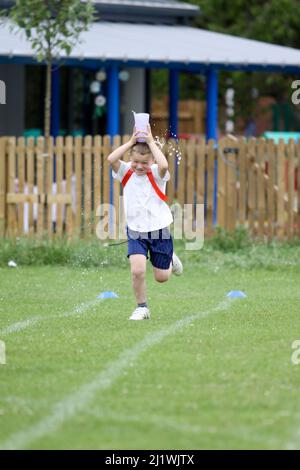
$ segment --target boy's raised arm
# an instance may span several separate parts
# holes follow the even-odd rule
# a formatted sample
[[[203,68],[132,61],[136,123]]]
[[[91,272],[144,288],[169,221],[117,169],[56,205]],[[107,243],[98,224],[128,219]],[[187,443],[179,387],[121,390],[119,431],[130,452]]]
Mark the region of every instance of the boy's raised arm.
[[[136,143],[137,134],[139,134],[135,131],[129,141],[117,148],[111,153],[108,155],[107,159],[110,164],[111,165],[114,172],[117,173],[120,167],[120,160],[125,153]]]
[[[168,162],[166,158],[162,152],[158,147],[156,144],[152,135],[151,128],[149,124],[148,126],[148,133],[146,139],[146,141],[158,166],[158,171],[160,178],[164,178],[165,175],[168,169]]]

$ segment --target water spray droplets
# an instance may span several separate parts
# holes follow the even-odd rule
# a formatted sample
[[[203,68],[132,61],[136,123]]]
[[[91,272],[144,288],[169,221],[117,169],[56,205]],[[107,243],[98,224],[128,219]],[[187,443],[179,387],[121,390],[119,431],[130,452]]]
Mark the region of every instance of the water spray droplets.
[[[166,144],[167,148],[166,153],[167,153],[169,158],[175,157],[175,159],[177,166],[180,165],[182,158],[182,154],[179,148],[178,142],[178,138],[177,134],[170,132],[170,130],[166,130],[164,136],[165,134],[165,137],[161,137],[157,135],[155,136],[154,140],[161,150],[162,150]],[[168,140],[167,136],[168,134],[170,135],[172,140]]]
[[[162,149],[166,143],[166,142],[165,138],[160,138],[159,136],[155,136],[155,139],[154,140],[156,144],[161,148],[159,149]]]
[[[175,157],[177,165],[179,165],[181,161],[182,157],[182,154],[177,143],[175,146],[173,142],[169,141],[168,144],[168,153],[169,157]]]

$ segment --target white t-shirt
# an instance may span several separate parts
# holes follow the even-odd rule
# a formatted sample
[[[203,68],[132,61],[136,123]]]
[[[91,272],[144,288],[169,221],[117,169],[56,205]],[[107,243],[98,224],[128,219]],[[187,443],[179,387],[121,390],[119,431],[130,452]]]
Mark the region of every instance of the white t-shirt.
[[[170,225],[173,221],[173,217],[169,207],[156,193],[147,175],[138,175],[134,172],[128,180],[123,191],[125,215],[129,229],[140,232],[148,232],[161,229]],[[151,168],[155,181],[161,191],[165,194],[166,183],[170,178],[170,174],[168,170],[163,179],[159,176],[157,164],[152,164]],[[113,177],[121,182],[124,176],[131,167],[131,162],[125,162],[120,159],[120,167],[117,173],[113,172]]]

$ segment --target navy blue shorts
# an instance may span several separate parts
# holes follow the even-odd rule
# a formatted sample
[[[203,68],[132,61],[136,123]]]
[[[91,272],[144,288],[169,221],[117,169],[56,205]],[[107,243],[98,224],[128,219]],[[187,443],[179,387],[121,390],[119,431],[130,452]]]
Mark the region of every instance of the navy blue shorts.
[[[167,227],[162,229],[150,232],[139,232],[131,230],[127,226],[128,248],[128,252],[127,257],[134,254],[144,254],[148,260],[148,250],[150,255],[150,260],[153,266],[160,269],[168,269],[172,260],[173,252],[173,240],[168,228]]]

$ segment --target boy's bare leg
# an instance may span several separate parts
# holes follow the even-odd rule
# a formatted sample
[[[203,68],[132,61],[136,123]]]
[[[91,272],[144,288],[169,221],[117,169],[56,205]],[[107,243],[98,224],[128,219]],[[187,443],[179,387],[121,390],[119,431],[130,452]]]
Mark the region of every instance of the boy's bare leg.
[[[172,263],[171,261],[169,269],[161,269],[154,267],[153,268],[154,277],[157,282],[166,282],[169,278],[172,272]]]
[[[146,270],[146,257],[141,254],[134,254],[129,257],[131,268],[132,284],[136,299],[138,304],[146,302],[146,284],[145,280]]]

